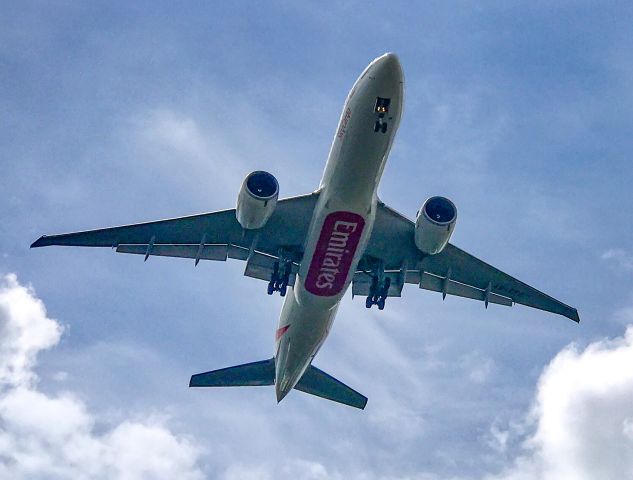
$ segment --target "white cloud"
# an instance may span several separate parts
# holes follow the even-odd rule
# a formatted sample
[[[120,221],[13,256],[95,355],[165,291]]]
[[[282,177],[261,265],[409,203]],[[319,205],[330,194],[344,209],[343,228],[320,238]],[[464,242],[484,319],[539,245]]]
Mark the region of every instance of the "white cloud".
[[[490,480],[552,480],[567,479],[578,480],[599,478],[603,480],[633,478],[633,438],[631,434],[633,421],[633,326],[629,326],[624,337],[594,342],[582,352],[572,345],[559,353],[542,374],[531,416],[536,428],[524,444],[524,450],[507,470],[498,475],[486,477]]]
[[[396,474],[378,475],[370,471],[357,468],[350,474],[345,474],[334,468],[329,468],[318,462],[299,459],[292,459],[280,464],[269,463],[260,465],[252,465],[234,464],[223,473],[222,480],[278,480],[291,479],[314,480],[341,480],[351,478],[359,480],[463,480],[463,477],[451,477],[439,476],[431,473],[421,472],[405,475]]]
[[[586,228],[579,219],[574,204],[557,192],[545,189],[540,184],[535,184],[514,193],[514,200],[523,204],[522,215],[517,219],[523,228],[544,239],[553,239],[568,242],[577,241],[585,237]]]
[[[618,322],[624,325],[630,325],[633,321],[633,306],[624,306],[624,307],[616,309],[614,313],[613,318]]]
[[[160,147],[167,148],[174,152],[182,154],[187,158],[199,161],[204,161],[211,152],[211,149],[197,122],[193,119],[185,116],[181,116],[172,111],[163,109],[151,112],[144,119],[141,124],[142,128],[141,132],[149,142],[156,142]]]
[[[489,380],[495,369],[495,364],[493,359],[487,357],[476,351],[471,352],[471,353],[464,355],[460,358],[460,365],[468,374],[470,381],[476,384],[484,384]]]
[[[14,274],[0,279],[0,326],[3,330],[0,345],[0,478],[25,479],[119,479],[124,480],[147,479],[178,479],[196,480],[204,477],[197,463],[202,452],[191,441],[170,431],[164,420],[151,415],[139,420],[125,420],[115,425],[103,425],[103,421],[90,411],[85,403],[71,392],[50,395],[38,389],[36,376],[33,370],[38,352],[58,344],[63,328],[54,320],[47,317],[45,307],[32,290],[19,284]]]
[[[250,466],[238,464],[233,465],[227,469],[223,476],[223,480],[263,480],[285,478],[291,479],[298,478],[305,480],[333,480],[346,478],[337,473],[328,472],[328,469],[321,463],[295,459],[285,462],[285,465],[262,465]]]
[[[429,160],[422,163],[428,176],[429,169],[437,169],[442,178],[450,177],[454,181],[463,182],[468,185],[480,183],[487,169],[491,153],[503,140],[511,126],[511,120],[502,112],[492,110],[489,100],[491,92],[488,86],[478,82],[470,83],[455,89],[448,89],[442,78],[427,75],[421,79],[411,79],[407,93],[407,105],[418,113],[418,121],[413,124],[403,124],[402,128],[414,130],[416,142],[399,136],[395,146],[396,150],[403,152],[403,156],[419,157],[420,143],[424,146],[423,157]],[[433,180],[427,180],[427,185],[433,185]],[[445,145],[452,145],[449,150]],[[446,172],[454,172],[452,176]]]
[[[627,270],[633,270],[633,254],[623,249],[618,248],[614,248],[606,251],[601,255],[601,258],[615,263],[621,268]]]
[[[308,189],[316,188],[315,179],[296,174],[306,168],[306,163],[297,162],[293,140],[287,137],[280,143],[277,129],[271,129],[271,124],[274,120],[267,112],[263,112],[254,99],[243,99],[232,106],[232,115],[223,118],[193,109],[184,107],[177,109],[166,107],[143,110],[129,117],[124,134],[137,150],[136,158],[147,159],[138,163],[145,176],[159,178],[170,183],[175,182],[187,187],[187,191],[201,189],[205,197],[212,195],[223,199],[228,196],[231,200],[235,198],[243,178],[253,169],[265,169],[278,176],[280,180],[291,180],[300,184],[308,182]],[[297,188],[286,183],[283,190]],[[321,165],[316,169],[320,173]]]
[[[32,369],[35,364],[37,353],[41,350],[49,348],[58,342],[63,330],[61,326],[54,320],[47,318],[45,308],[42,302],[34,296],[32,290],[18,284],[15,274],[9,274],[3,278],[0,284],[0,385],[7,386],[27,385],[34,377]]]
[[[131,137],[140,151],[140,156],[146,157],[150,161],[139,163],[149,177],[175,182],[195,192],[204,185],[203,191],[204,195],[232,196],[237,194],[237,189],[247,170],[240,157],[239,150],[229,145],[231,140],[226,129],[220,130],[208,120],[202,123],[189,115],[164,108],[147,111],[130,119]]]

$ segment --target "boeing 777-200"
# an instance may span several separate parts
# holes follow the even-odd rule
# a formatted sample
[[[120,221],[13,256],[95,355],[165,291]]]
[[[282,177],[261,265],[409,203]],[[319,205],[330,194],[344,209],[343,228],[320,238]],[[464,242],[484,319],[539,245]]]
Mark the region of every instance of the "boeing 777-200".
[[[426,200],[412,221],[382,203],[377,196],[377,190],[400,120],[403,104],[403,73],[398,57],[390,52],[371,62],[356,81],[346,99],[320,185],[314,193],[278,200],[279,187],[275,176],[263,171],[255,171],[246,177],[238,195],[236,208],[173,219],[109,228],[41,237],[31,247],[54,245],[112,247],[118,252],[143,255],[146,261],[150,255],[190,258],[196,261],[236,259],[246,261],[245,275],[268,282],[268,295],[277,292],[285,298],[275,336],[274,358],[194,375],[189,382],[191,387],[274,385],[278,402],[294,389],[363,409],[368,398],[313,366],[312,362],[328,334],[342,298],[351,284],[353,296],[365,296],[367,309],[375,305],[382,310],[388,297],[400,297],[405,282],[445,295],[454,295],[509,307],[516,303],[559,314],[579,322],[577,310],[502,272],[449,243],[456,222],[457,210],[452,201],[437,195]]]

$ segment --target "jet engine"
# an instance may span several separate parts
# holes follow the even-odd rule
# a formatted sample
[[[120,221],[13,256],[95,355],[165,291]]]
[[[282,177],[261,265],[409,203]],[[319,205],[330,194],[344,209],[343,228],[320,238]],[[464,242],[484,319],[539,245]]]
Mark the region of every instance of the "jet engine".
[[[277,179],[270,173],[263,171],[256,171],[249,174],[245,179],[243,183],[237,199],[236,216],[238,221],[243,228],[249,230],[262,228],[266,223],[273,213],[276,207],[279,191],[279,187]]]
[[[439,196],[435,196],[426,200],[419,211],[417,215],[415,227],[415,243],[419,250],[425,254],[432,255],[439,253],[444,249],[450,238],[455,226],[457,214],[457,210],[453,202],[446,198]]]

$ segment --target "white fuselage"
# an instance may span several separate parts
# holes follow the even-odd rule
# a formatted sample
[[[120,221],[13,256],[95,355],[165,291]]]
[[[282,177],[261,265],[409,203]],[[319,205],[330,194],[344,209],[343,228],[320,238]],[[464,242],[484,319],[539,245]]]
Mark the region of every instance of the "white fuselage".
[[[377,189],[401,117],[403,100],[403,74],[398,58],[393,54],[386,54],[372,61],[355,83],[346,100],[319,189],[319,198],[313,214],[304,249],[304,254],[294,287],[285,298],[276,335],[275,364],[276,372],[276,392],[278,402],[294,387],[308,367],[328,334],[341,299],[349,286],[370,237],[376,215]]]

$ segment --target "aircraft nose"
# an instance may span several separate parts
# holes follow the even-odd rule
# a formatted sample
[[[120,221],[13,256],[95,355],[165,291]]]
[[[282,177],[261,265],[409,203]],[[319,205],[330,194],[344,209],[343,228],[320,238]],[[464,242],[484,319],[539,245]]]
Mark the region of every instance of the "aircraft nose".
[[[379,77],[388,78],[392,80],[402,81],[403,73],[401,65],[398,56],[394,53],[390,52],[383,55],[375,60],[375,76]]]

